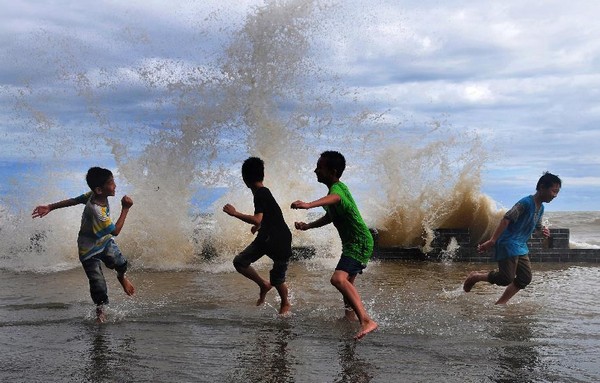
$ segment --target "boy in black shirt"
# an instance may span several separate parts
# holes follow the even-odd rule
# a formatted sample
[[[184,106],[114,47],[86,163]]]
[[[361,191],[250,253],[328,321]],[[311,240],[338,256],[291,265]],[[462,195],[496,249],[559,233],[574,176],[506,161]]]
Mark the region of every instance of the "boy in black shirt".
[[[234,206],[227,204],[222,208],[224,212],[245,222],[252,225],[251,232],[258,233],[257,237],[250,245],[234,258],[233,263],[238,272],[255,282],[260,288],[259,297],[256,306],[263,304],[267,293],[272,287],[276,288],[281,298],[279,314],[287,314],[291,307],[288,297],[288,288],[285,282],[285,277],[289,261],[292,254],[291,245],[291,233],[284,219],[280,208],[270,191],[263,185],[264,173],[264,163],[260,158],[250,157],[242,164],[242,176],[245,184],[253,193],[255,210],[253,216],[237,212]],[[273,267],[270,272],[269,282],[261,277],[251,265],[265,254],[274,261]]]

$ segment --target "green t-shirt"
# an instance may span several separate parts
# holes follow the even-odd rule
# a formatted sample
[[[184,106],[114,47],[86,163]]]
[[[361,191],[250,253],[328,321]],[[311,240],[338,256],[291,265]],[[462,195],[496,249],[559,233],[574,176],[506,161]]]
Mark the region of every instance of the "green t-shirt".
[[[340,202],[334,205],[324,206],[325,210],[330,217],[340,236],[342,243],[342,255],[348,256],[366,265],[372,256],[374,242],[371,234],[367,226],[361,216],[357,206],[347,186],[339,181],[331,186],[328,194],[336,194],[341,198]]]

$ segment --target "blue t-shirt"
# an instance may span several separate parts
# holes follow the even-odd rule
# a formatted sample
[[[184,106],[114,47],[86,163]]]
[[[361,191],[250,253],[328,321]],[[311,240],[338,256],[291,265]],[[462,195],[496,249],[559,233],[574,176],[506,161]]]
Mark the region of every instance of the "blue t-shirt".
[[[537,211],[536,208],[534,197],[531,195],[520,199],[510,211],[506,213],[505,217],[511,221],[495,244],[495,260],[502,260],[512,257],[523,256],[528,254],[527,242],[536,228],[541,228],[541,222],[544,211],[544,207],[542,203]]]

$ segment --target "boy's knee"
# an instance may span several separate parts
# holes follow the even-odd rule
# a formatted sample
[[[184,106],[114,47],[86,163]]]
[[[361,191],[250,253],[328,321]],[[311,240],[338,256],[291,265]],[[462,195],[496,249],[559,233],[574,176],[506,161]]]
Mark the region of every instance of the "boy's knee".
[[[334,286],[337,287],[343,284],[345,280],[348,280],[345,278],[343,278],[343,276],[337,273],[334,273],[330,279],[330,283]]]
[[[519,276],[514,280],[515,284],[519,289],[523,289],[531,283],[532,279],[532,275],[530,273],[529,275]]]
[[[233,264],[236,270],[236,271],[240,272],[240,270],[246,269],[249,265],[244,262],[243,263],[239,257],[240,256],[236,256],[233,261]]]
[[[507,274],[498,272],[490,272],[488,276],[488,279],[489,283],[494,284],[500,286],[507,286],[511,284],[514,280],[514,276],[511,276]]]
[[[126,272],[128,268],[128,263],[125,259],[125,262],[119,265],[115,266],[115,269],[118,275],[119,276],[123,276]]]

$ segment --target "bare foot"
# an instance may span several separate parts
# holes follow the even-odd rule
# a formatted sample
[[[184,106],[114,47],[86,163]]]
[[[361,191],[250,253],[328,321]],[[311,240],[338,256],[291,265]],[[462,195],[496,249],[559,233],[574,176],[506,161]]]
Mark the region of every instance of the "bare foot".
[[[470,292],[473,286],[478,282],[478,279],[479,273],[474,271],[469,274],[469,275],[465,281],[463,286],[463,290],[466,292]]]
[[[354,339],[358,340],[362,338],[369,333],[374,331],[378,328],[378,324],[372,320],[367,320],[361,324],[361,330],[355,335]]]
[[[121,284],[125,292],[128,296],[130,296],[134,295],[135,291],[133,284],[129,281],[125,275],[121,275],[123,276],[118,276],[118,280]]]
[[[287,315],[289,312],[291,308],[291,304],[288,303],[284,304],[282,303],[280,307],[279,314],[282,315]]]
[[[266,296],[267,293],[271,290],[272,286],[269,282],[265,286],[261,287],[260,288],[259,298],[257,301],[256,306],[259,306],[263,304],[265,300]]]
[[[102,306],[97,306],[96,311],[96,322],[100,324],[105,322],[106,320],[106,316],[104,310]]]

